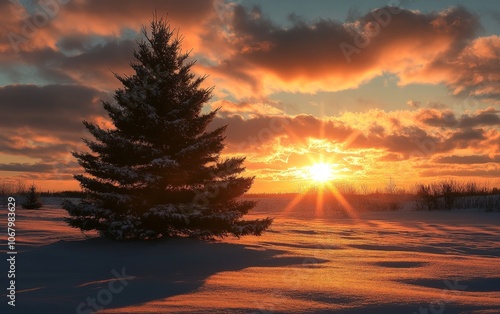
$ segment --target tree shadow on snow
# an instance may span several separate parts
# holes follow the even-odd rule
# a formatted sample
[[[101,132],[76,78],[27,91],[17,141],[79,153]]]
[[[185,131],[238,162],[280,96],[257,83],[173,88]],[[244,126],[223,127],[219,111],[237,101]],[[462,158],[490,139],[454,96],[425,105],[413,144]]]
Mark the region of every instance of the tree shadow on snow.
[[[81,241],[61,241],[19,253],[16,258],[17,284],[16,313],[92,313],[96,307],[109,309],[140,304],[190,292],[202,286],[206,278],[223,271],[235,271],[250,267],[266,267],[302,264],[304,257],[280,257],[281,251],[273,250],[255,250],[243,245],[223,243],[211,243],[190,239],[172,239],[150,242],[132,242],[124,243],[98,238]]]

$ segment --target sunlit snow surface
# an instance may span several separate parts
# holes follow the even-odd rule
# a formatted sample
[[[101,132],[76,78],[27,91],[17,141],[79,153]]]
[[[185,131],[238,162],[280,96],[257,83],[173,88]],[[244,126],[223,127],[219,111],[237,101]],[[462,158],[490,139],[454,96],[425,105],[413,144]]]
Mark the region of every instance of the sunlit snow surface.
[[[66,213],[56,206],[44,211],[18,211],[18,215],[17,296],[15,311],[5,306],[7,299],[3,293],[0,313],[80,313],[90,313],[87,298],[102,297],[98,313],[383,313],[500,313],[500,213],[470,211],[450,212],[419,212],[411,211],[359,213],[359,219],[300,211],[282,212],[279,208],[261,205],[254,216],[262,216],[267,212],[276,218],[271,230],[260,237],[230,238],[218,243],[206,243],[194,240],[180,239],[144,243],[140,242],[122,243],[98,239],[87,239],[78,231],[67,227],[62,220]],[[113,269],[119,272],[124,268],[129,277],[120,292],[108,293],[110,281],[117,280],[111,273]],[[2,257],[2,273],[6,273],[7,265]],[[1,232],[5,235],[5,224],[1,223]],[[1,218],[6,221],[4,207]]]

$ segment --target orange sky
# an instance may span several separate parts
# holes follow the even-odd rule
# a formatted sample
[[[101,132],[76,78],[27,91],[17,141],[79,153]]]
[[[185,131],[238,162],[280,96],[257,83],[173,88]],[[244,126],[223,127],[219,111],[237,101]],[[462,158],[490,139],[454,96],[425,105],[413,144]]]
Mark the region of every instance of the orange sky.
[[[391,178],[400,187],[410,187],[417,182],[428,182],[446,178],[484,181],[500,187],[500,43],[498,14],[493,14],[496,2],[487,1],[481,6],[463,3],[419,4],[402,0],[399,7],[385,7],[382,1],[354,1],[350,6],[314,1],[299,7],[297,1],[281,2],[280,6],[256,0],[253,6],[241,1],[202,0],[190,1],[105,1],[76,0],[50,7],[4,1],[0,3],[2,26],[0,41],[0,101],[2,119],[0,137],[0,174],[3,182],[33,181],[43,190],[78,189],[78,184],[71,176],[82,171],[69,151],[85,149],[80,137],[87,137],[81,119],[107,124],[99,99],[108,100],[119,85],[113,74],[131,73],[128,64],[141,26],[151,19],[153,8],[160,14],[167,14],[184,38],[183,46],[197,62],[194,71],[199,75],[209,74],[205,86],[215,86],[213,97],[206,110],[222,107],[211,128],[228,124],[225,156],[246,156],[247,174],[257,176],[252,192],[297,192],[310,182],[308,167],[317,162],[330,163],[333,180],[344,180],[375,187],[384,187]]]

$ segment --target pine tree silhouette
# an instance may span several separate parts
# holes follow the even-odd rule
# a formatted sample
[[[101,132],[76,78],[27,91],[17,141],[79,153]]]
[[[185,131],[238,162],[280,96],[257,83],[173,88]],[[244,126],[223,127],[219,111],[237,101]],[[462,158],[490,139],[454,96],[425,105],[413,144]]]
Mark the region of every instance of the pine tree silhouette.
[[[38,209],[42,207],[43,206],[41,202],[39,200],[39,194],[36,190],[36,187],[33,183],[26,194],[26,200],[25,202],[21,204],[24,209]]]
[[[86,230],[97,230],[101,236],[119,240],[132,239],[152,239],[160,237],[185,236],[209,239],[231,235],[239,236],[251,234],[258,235],[270,226],[272,219],[243,220],[242,216],[255,206],[255,201],[239,201],[238,197],[248,191],[253,182],[253,177],[242,177],[244,158],[221,159],[220,154],[224,144],[226,126],[208,132],[207,127],[216,115],[217,110],[202,115],[202,107],[210,99],[212,90],[199,87],[206,77],[196,77],[190,72],[194,62],[188,61],[189,53],[181,53],[181,37],[173,38],[174,32],[163,18],[153,18],[150,27],[150,34],[143,28],[145,38],[134,52],[135,61],[130,63],[135,73],[130,76],[115,76],[124,86],[114,92],[115,103],[102,102],[114,126],[109,130],[84,120],[85,126],[96,140],[83,139],[91,152],[73,152],[87,174],[74,175],[88,196],[76,205],[66,200],[63,206],[71,216],[65,220],[70,226]]]

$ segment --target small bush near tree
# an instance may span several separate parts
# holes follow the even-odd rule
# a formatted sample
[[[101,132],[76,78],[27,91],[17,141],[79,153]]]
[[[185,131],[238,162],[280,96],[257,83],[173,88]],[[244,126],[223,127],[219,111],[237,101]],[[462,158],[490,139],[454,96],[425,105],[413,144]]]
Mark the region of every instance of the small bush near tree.
[[[21,204],[24,209],[38,209],[42,207],[42,203],[40,201],[40,196],[38,192],[36,191],[36,187],[33,183],[29,188],[27,193],[26,194],[26,198],[25,202]]]

